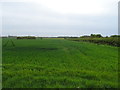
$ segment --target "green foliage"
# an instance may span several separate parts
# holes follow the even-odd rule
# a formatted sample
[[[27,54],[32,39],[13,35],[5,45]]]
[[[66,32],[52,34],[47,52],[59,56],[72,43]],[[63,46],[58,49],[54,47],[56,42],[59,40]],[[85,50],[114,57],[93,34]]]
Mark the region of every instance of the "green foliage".
[[[2,63],[3,79],[3,88],[117,88],[118,86],[118,49],[119,48],[105,45],[97,45],[92,43],[84,42],[77,42],[71,41],[64,39],[45,39],[41,40],[41,39],[32,40],[23,39],[19,40],[15,39],[12,39],[15,45],[15,47],[11,46],[9,42],[7,46],[4,46],[4,45],[9,39],[4,38],[3,41],[3,53],[2,52],[3,59]]]
[[[112,35],[109,37],[120,37],[120,35]]]
[[[97,38],[98,37],[99,38],[103,36],[100,34],[91,34],[91,37]]]
[[[84,35],[86,36],[82,36],[79,38],[90,38],[90,36]]]
[[[100,34],[91,34],[90,36],[88,35],[81,36],[80,38],[101,38],[103,36]]]
[[[89,38],[80,38],[74,39],[68,38],[68,40],[78,41],[82,41],[94,43],[99,44],[105,44],[113,46],[118,46],[119,47],[120,46],[120,42],[119,38],[115,37],[114,38],[112,37],[97,38],[91,38],[87,37]]]
[[[32,36],[26,36],[22,37],[17,37],[17,39],[36,39],[36,37]]]

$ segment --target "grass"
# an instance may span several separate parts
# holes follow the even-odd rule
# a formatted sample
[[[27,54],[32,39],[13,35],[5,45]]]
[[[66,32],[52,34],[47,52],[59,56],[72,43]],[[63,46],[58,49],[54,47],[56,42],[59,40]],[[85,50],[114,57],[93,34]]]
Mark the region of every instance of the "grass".
[[[92,43],[84,42],[79,42],[71,41],[63,39],[45,39],[27,40],[7,39],[3,39],[3,52],[2,54],[3,58],[2,62],[3,68],[2,67],[3,73],[3,88],[117,88],[118,86],[118,47],[114,47],[105,45],[97,45]]]

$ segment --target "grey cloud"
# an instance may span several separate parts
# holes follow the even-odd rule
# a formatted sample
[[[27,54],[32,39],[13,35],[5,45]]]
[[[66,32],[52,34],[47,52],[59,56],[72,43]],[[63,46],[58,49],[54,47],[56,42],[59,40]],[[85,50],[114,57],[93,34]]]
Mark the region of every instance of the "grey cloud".
[[[100,33],[104,35],[117,34],[117,11],[115,16],[114,14],[109,15],[109,14],[97,16],[93,15],[92,16],[88,15],[85,16],[77,14],[60,14],[53,11],[41,5],[38,6],[38,5],[31,3],[3,3],[3,8],[2,6],[3,14],[3,34],[6,35],[10,34],[13,35],[22,35],[26,34],[31,35],[43,35],[43,34],[47,36],[54,35],[54,36],[61,35],[78,35],[96,33]]]

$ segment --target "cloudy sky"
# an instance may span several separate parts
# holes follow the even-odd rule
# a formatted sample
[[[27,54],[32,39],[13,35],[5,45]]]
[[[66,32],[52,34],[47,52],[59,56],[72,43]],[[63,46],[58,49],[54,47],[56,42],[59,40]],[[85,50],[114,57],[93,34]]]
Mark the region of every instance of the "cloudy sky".
[[[2,0],[0,3],[0,17],[1,21],[0,23],[2,26],[2,35],[27,35],[46,36],[75,36],[88,35],[92,33],[96,33],[104,35],[104,36],[108,35],[118,34],[118,1],[120,0]]]

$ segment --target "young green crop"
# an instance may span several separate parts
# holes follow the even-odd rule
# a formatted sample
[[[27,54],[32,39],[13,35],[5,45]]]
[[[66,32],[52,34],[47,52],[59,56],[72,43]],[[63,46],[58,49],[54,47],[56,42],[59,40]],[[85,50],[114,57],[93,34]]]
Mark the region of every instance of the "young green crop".
[[[92,43],[84,42],[78,42],[61,39],[47,39],[42,39],[28,40],[26,39],[22,40],[12,39],[13,43],[14,42],[15,46],[12,46],[9,42],[7,46],[4,46],[4,44],[10,39],[3,39],[3,52],[2,54],[3,58],[3,68],[2,66],[3,74],[3,88],[117,88],[118,86],[118,49],[119,48],[105,45],[97,45]]]

